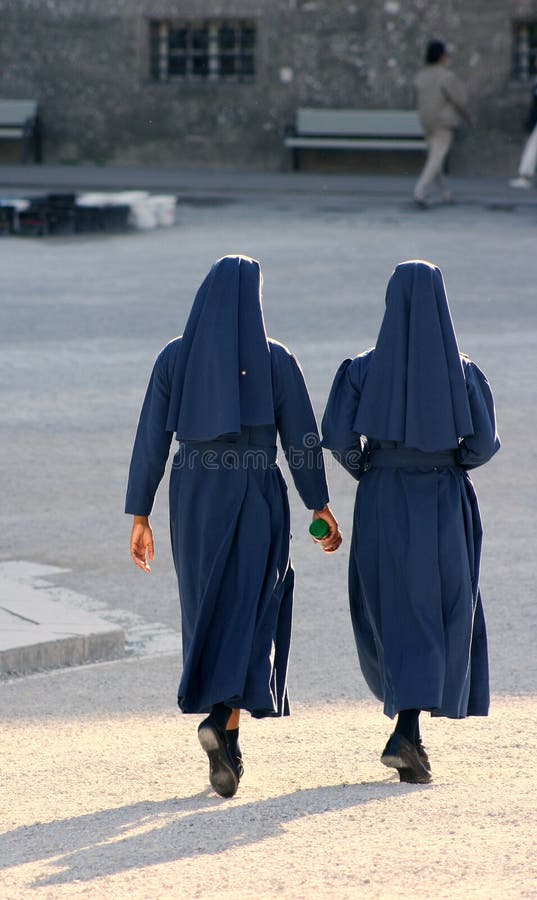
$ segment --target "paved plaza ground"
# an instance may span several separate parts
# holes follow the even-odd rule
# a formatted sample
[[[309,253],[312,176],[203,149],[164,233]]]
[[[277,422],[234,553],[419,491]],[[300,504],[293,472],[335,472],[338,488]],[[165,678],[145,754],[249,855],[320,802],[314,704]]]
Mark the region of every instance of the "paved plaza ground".
[[[1,682],[0,897],[258,898],[537,897],[535,747],[537,743],[535,385],[537,332],[537,195],[508,193],[498,183],[455,181],[458,203],[423,211],[412,206],[410,180],[327,176],[182,175],[137,185],[177,190],[180,199],[174,228],[117,235],[1,239],[0,380],[2,411],[2,483],[0,564],[31,563],[50,590],[124,626],[128,654],[121,660]],[[503,450],[475,476],[485,530],[481,585],[488,625],[493,698],[490,718],[455,722],[424,718],[423,729],[435,776],[431,786],[400,785],[377,761],[391,727],[359,673],[347,606],[346,573],[355,486],[327,457],[331,502],[345,536],[344,548],[329,559],[307,538],[308,515],[290,484],[297,584],[290,682],[294,715],[285,721],[243,721],[246,772],[236,799],[221,801],[208,788],[206,765],[194,735],[199,718],[178,715],[174,695],[180,667],[178,599],[168,540],[166,484],[162,484],[154,514],[157,557],[150,578],[133,567],[128,552],[130,523],[122,511],[127,469],[139,408],[153,360],[163,345],[181,331],[196,288],[215,259],[229,252],[249,253],[262,261],[267,329],[299,356],[319,418],[338,362],[373,345],[382,315],[386,283],[396,263],[416,256],[436,262],[443,270],[460,345],[486,372],[494,390]],[[25,187],[6,174],[4,185],[12,193]]]

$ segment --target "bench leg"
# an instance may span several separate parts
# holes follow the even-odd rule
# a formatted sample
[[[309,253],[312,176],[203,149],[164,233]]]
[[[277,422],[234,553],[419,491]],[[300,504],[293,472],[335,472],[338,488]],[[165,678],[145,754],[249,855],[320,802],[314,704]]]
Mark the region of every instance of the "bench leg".
[[[284,146],[281,159],[281,172],[287,172],[290,170],[297,171],[299,167],[299,159],[298,150],[295,148],[289,148]]]
[[[39,116],[38,116],[35,121],[33,133],[33,141],[34,159],[35,163],[40,164],[43,162],[43,130]]]

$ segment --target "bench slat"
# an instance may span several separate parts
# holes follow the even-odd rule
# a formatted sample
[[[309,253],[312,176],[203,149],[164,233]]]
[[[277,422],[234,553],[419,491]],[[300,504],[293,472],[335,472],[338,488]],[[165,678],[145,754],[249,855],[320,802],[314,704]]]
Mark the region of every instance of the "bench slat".
[[[24,125],[28,119],[33,119],[37,114],[37,101],[33,100],[0,100],[0,126],[15,127]]]
[[[296,115],[296,136],[319,136],[380,137],[423,138],[423,130],[417,113],[413,110],[377,110],[327,109],[299,108]]]
[[[23,137],[25,133],[24,129],[19,126],[13,127],[0,127],[0,138],[5,139],[19,139]]]
[[[426,143],[424,139],[393,138],[389,139],[375,138],[340,138],[308,137],[285,137],[284,142],[285,146],[289,148],[348,149],[422,150],[426,148]]]

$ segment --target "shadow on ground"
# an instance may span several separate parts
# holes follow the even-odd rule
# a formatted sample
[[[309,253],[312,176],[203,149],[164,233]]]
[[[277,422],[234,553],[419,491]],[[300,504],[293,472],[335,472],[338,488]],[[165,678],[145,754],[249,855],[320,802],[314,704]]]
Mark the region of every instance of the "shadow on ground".
[[[94,880],[96,872],[101,877],[203,855],[215,855],[230,849],[263,841],[281,835],[286,824],[313,815],[336,812],[430,787],[381,781],[351,785],[340,784],[303,790],[265,800],[239,805],[215,797],[209,789],[191,797],[142,802],[81,816],[20,828],[0,836],[1,869],[5,869],[47,860],[57,870],[32,882],[32,888]]]

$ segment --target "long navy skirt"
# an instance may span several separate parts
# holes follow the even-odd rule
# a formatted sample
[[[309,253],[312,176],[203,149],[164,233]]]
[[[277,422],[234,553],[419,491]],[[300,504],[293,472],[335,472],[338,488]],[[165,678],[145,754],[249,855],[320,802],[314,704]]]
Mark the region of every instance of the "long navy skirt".
[[[475,492],[469,476],[456,465],[423,471],[417,468],[371,467],[361,478],[357,493],[349,571],[349,588],[352,619],[361,668],[370,689],[384,704],[384,712],[392,718],[402,709],[427,709],[434,715],[457,718],[487,714],[489,705],[488,661],[485,623],[478,585],[482,530]]]
[[[294,575],[289,556],[290,520],[286,485],[275,460],[275,449],[216,442],[205,444],[182,444],[174,458],[169,489],[170,522],[173,556],[178,580],[182,619],[183,669],[178,692],[179,707],[186,713],[206,712],[217,702],[248,710],[256,717],[288,714],[287,675],[291,628]]]

